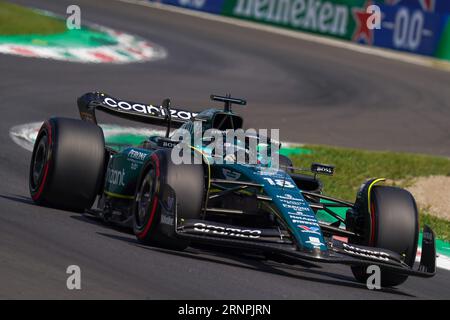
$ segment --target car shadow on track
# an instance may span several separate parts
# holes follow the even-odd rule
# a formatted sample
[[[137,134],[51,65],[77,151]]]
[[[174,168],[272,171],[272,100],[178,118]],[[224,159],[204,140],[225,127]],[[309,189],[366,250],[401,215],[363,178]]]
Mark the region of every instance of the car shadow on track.
[[[225,250],[226,252],[219,252],[212,247],[208,249],[204,247],[190,247],[184,251],[176,251],[157,247],[141,245],[134,238],[106,233],[97,232],[99,235],[113,239],[127,242],[131,245],[139,247],[144,249],[191,259],[208,262],[251,270],[269,273],[305,281],[309,281],[331,285],[343,286],[358,289],[368,290],[366,285],[356,282],[352,276],[347,276],[325,271],[321,269],[298,265],[291,265],[265,260],[260,256],[234,253],[230,253],[230,249],[219,248],[221,251]],[[414,298],[415,296],[393,288],[384,288],[376,292],[386,293],[403,296],[410,298]],[[308,275],[300,275],[299,272],[310,274]],[[295,274],[288,271],[297,272]]]
[[[87,214],[76,214],[78,215],[74,215],[70,216],[70,218],[84,222],[102,227],[106,230],[114,230],[123,233],[134,235],[133,231],[131,229],[111,223],[109,223],[98,217],[95,217],[91,215]]]
[[[32,200],[30,197],[27,197],[19,195],[0,195],[0,198],[17,202],[30,205],[36,205]]]
[[[102,220],[94,217],[81,214],[74,214],[69,217],[86,223],[95,224],[105,230],[113,230],[119,232],[124,235],[118,235],[101,232],[97,232],[99,235],[113,239],[126,242],[134,246],[149,250],[191,259],[235,267],[264,272],[301,280],[353,288],[358,289],[368,290],[366,286],[355,281],[353,277],[325,271],[321,269],[311,267],[315,265],[312,265],[306,262],[303,266],[300,262],[295,265],[280,263],[268,260],[264,260],[262,256],[236,253],[231,249],[220,248],[221,253],[211,247],[200,246],[196,247],[190,247],[184,251],[175,251],[162,248],[142,245],[135,239],[131,230],[121,227],[107,224]],[[0,195],[0,198],[25,204],[36,206],[29,197],[18,195]],[[387,293],[409,297],[414,297],[416,296],[391,288],[383,288],[377,292]],[[302,275],[297,273],[307,274],[309,275]],[[291,273],[296,271],[296,274]]]

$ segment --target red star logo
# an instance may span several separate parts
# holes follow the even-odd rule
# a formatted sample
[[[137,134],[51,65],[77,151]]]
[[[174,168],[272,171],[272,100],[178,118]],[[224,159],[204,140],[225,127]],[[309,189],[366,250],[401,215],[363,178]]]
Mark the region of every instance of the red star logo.
[[[371,0],[368,0],[365,4],[363,9],[358,9],[356,8],[352,9],[354,18],[356,25],[355,30],[352,37],[352,42],[357,42],[363,38],[367,44],[372,45],[373,43],[373,30],[369,29],[368,24],[367,26],[367,21],[372,14],[366,12],[367,7],[372,4]]]

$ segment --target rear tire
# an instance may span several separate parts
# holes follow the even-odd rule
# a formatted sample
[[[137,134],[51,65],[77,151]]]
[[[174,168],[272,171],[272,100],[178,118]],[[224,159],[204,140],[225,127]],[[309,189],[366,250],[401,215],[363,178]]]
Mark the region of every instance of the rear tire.
[[[138,241],[145,244],[154,245],[177,250],[183,250],[190,245],[188,241],[177,238],[175,234],[162,231],[161,220],[161,200],[164,196],[163,191],[163,186],[167,185],[174,191],[177,203],[178,217],[184,219],[198,219],[200,218],[205,188],[205,178],[202,164],[183,164],[175,165],[170,158],[171,150],[157,150],[151,156],[149,161],[143,168],[141,177],[138,182],[133,210],[134,218],[134,231]]]
[[[401,188],[382,186],[374,186],[371,195],[370,214],[371,224],[370,222],[371,230],[366,230],[370,236],[364,244],[373,247],[382,248],[390,250],[404,256],[404,262],[412,268],[415,261],[418,241],[419,227],[417,207],[413,196],[407,191]],[[407,280],[408,276],[387,271],[381,268],[381,285],[384,287],[398,286]],[[355,277],[359,282],[366,283],[368,276],[364,267],[352,267],[352,271]]]
[[[30,194],[34,202],[41,205],[81,211],[92,206],[103,179],[105,152],[103,131],[96,125],[84,121],[65,118],[52,118],[44,122],[38,134],[34,147],[30,166],[29,181]]]

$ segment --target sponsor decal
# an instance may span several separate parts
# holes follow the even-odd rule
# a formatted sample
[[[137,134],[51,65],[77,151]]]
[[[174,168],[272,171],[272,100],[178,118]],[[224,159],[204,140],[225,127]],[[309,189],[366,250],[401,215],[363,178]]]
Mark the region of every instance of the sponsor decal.
[[[283,174],[278,170],[273,169],[269,167],[270,168],[263,167],[265,168],[256,168],[258,169],[254,171],[254,174],[262,176],[267,176],[283,178]]]
[[[172,148],[178,144],[178,142],[172,141],[174,142],[164,140],[162,141],[158,141],[158,145],[165,148]]]
[[[304,211],[310,212],[310,208],[305,206],[298,205],[294,205],[286,204],[282,203],[282,206],[287,209],[290,209],[294,211],[292,214],[299,213],[300,213]]]
[[[139,151],[134,149],[131,149],[128,153],[128,158],[140,161],[146,160],[145,159],[148,154],[144,152]]]
[[[308,243],[314,246],[315,247],[320,247],[325,245],[325,244],[321,242],[319,238],[315,237],[309,237],[309,241],[306,241],[306,243]]]
[[[303,221],[316,222],[317,222],[317,219],[314,217],[313,216],[309,217],[304,216],[300,216],[297,218]]]
[[[314,215],[308,213],[296,212],[292,212],[288,213],[290,216],[294,216],[296,220],[297,219],[313,221],[317,221]]]
[[[311,213],[307,207],[297,207],[295,211],[291,211],[285,212],[288,214],[294,216],[302,216],[310,218],[311,217],[315,217],[314,213]],[[305,211],[307,212],[304,212]]]
[[[125,171],[123,168],[121,171],[108,168],[107,173],[106,181],[112,185],[125,186],[124,179],[125,175]]]
[[[223,167],[222,172],[224,176],[224,177],[230,180],[237,180],[241,177],[241,173],[228,169],[224,168]]]
[[[314,234],[320,235],[321,234],[320,229],[319,227],[314,226],[298,225],[298,226],[301,230],[301,232],[304,232]]]
[[[316,222],[307,221],[295,219],[293,219],[292,222],[294,223],[298,223],[314,226],[319,227],[319,224]]]
[[[103,104],[112,108],[116,108],[120,109],[124,111],[131,111],[139,113],[161,116],[166,116],[166,111],[160,105],[159,107],[151,105],[147,105],[139,103],[134,103],[120,100],[116,100],[110,97],[106,97],[103,101]],[[171,117],[176,119],[189,120],[195,117],[198,114],[193,112],[182,110],[170,109]]]
[[[330,165],[326,165],[317,163],[313,163],[311,166],[311,171],[317,173],[322,174],[333,175],[334,171],[334,166]]]
[[[259,238],[262,232],[261,230],[251,229],[253,230],[246,229],[242,229],[235,227],[225,227],[214,225],[202,223],[194,223],[194,230],[200,232],[216,234],[221,235],[238,237],[249,238],[255,238],[253,239]]]
[[[300,198],[297,198],[290,194],[286,194],[282,195],[276,195],[277,198],[281,199],[280,201],[286,200],[293,201],[305,202],[305,200]]]
[[[300,216],[289,216],[292,218],[292,222],[294,223],[305,224],[311,224],[318,225],[318,221],[314,218],[308,218]]]
[[[287,200],[280,199],[280,201],[282,204],[294,206],[299,206],[304,208],[308,208],[306,207],[304,207],[304,202],[295,201]]]
[[[316,217],[312,214],[308,212],[309,213],[295,212],[288,212],[286,213],[294,219],[301,219],[306,218],[311,219]]]
[[[384,252],[373,250],[364,249],[353,246],[346,243],[343,243],[343,245],[344,251],[350,254],[357,255],[359,256],[382,261],[389,261],[389,254]]]

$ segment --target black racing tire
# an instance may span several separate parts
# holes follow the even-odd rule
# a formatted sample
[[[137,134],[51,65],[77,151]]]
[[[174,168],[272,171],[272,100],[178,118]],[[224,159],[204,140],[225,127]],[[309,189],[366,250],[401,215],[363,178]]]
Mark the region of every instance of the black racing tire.
[[[99,126],[80,120],[65,118],[52,118],[44,122],[38,133],[34,146],[30,165],[29,178],[29,187],[32,200],[39,205],[67,209],[81,212],[91,207],[100,188],[103,179],[105,160],[105,146],[103,132]]]
[[[418,242],[419,228],[419,224],[417,207],[413,196],[407,191],[401,188],[385,186],[374,186],[372,190],[370,208],[371,230],[367,230],[370,235],[366,244],[371,247],[384,248],[392,251],[404,256],[404,261],[408,266],[413,267],[415,260]],[[381,286],[386,287],[393,287],[404,283],[409,276],[387,271],[381,268]],[[359,282],[366,283],[368,275],[365,267],[353,266],[352,271],[355,277]]]
[[[160,223],[161,217],[161,200],[163,196],[162,186],[167,185],[174,191],[178,206],[177,216],[182,219],[200,219],[203,203],[205,191],[205,178],[204,169],[202,164],[174,164],[171,159],[171,150],[157,150],[151,155],[150,159],[144,166],[140,177],[137,186],[135,199],[132,211],[134,216],[134,232],[139,242],[144,244],[153,245],[176,250],[183,250],[190,245],[188,241],[177,238],[175,234],[168,234],[162,231],[162,227]]]
[[[292,160],[286,156],[280,154],[279,157],[279,165],[280,169],[284,171],[289,174],[294,172],[293,167],[292,169],[293,165]]]

